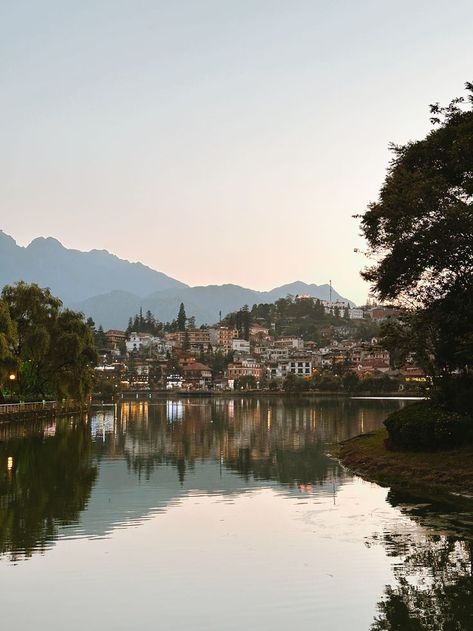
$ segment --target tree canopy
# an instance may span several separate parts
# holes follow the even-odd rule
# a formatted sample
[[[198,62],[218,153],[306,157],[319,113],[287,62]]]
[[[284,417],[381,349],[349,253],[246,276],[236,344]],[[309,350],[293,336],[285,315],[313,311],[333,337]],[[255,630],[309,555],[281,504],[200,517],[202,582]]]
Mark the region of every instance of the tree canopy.
[[[473,83],[466,83],[467,98],[456,98],[447,107],[431,106],[433,128],[424,139],[393,147],[394,155],[377,201],[370,204],[361,219],[361,228],[369,246],[369,254],[376,262],[362,272],[363,277],[372,283],[373,290],[382,299],[395,300],[408,308],[407,314],[396,332],[392,327],[387,336],[392,346],[406,347],[406,340],[424,361],[442,381],[441,389],[450,388],[452,375],[461,375],[465,382],[471,384],[471,370],[473,366],[473,321],[471,316],[473,305]]]
[[[393,147],[394,157],[389,167],[378,201],[371,203],[361,219],[361,227],[370,247],[369,254],[376,258],[376,264],[363,271],[363,276],[372,283],[378,295],[383,299],[412,299],[421,304],[429,304],[433,299],[441,298],[454,291],[463,291],[473,285],[473,83],[466,83],[468,97],[455,99],[448,107],[443,108],[436,104],[431,106],[433,128],[424,139]]]
[[[47,397],[45,396],[68,397],[83,400],[90,391],[93,379],[93,368],[96,362],[96,355],[92,330],[82,314],[63,308],[60,300],[52,295],[49,289],[42,289],[37,285],[20,282],[13,286],[5,286],[2,292],[0,304],[0,361],[3,365],[14,364],[17,374],[16,385],[23,395]]]

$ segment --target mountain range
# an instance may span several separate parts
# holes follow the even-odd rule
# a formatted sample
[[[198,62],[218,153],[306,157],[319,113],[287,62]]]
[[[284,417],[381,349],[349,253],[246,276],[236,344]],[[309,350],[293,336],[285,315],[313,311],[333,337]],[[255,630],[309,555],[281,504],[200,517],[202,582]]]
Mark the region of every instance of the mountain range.
[[[162,322],[175,319],[181,301],[185,304],[188,316],[195,316],[197,324],[218,322],[220,310],[224,315],[245,305],[265,302],[270,303],[288,295],[307,295],[326,300],[330,298],[330,285],[307,284],[299,281],[266,291],[258,291],[231,284],[192,287],[140,263],[134,263],[121,259],[105,250],[93,250],[86,252],[65,248],[57,239],[40,237],[35,239],[26,247],[19,246],[13,238],[0,230],[0,287],[22,280],[36,283],[43,287],[49,287],[54,295],[59,296],[66,306],[79,310],[105,328],[125,329],[129,317],[139,311],[140,307],[146,312],[149,308]],[[332,299],[349,301],[332,289]]]

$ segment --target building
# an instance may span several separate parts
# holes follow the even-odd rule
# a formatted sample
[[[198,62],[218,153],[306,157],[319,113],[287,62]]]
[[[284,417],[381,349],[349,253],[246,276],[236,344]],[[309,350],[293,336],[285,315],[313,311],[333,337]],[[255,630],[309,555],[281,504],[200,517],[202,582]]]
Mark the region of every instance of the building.
[[[257,380],[261,379],[262,369],[261,365],[252,358],[247,358],[249,359],[244,359],[238,362],[233,362],[228,365],[227,370],[227,378],[230,380],[234,380],[244,376],[253,376]]]
[[[381,321],[390,318],[396,318],[400,316],[402,312],[401,310],[393,307],[376,306],[369,310],[368,314],[371,319],[375,321]]]
[[[126,332],[119,330],[109,330],[105,332],[105,336],[107,344],[107,348],[111,350],[119,353],[122,346],[125,342],[126,338]]]
[[[158,347],[162,342],[161,338],[153,336],[149,334],[142,333],[132,332],[129,337],[126,341],[126,349],[128,353],[136,352],[146,348]]]
[[[209,329],[210,342],[214,350],[227,354],[231,352],[233,348],[232,341],[233,343],[233,339],[238,337],[238,330],[231,327],[222,326],[217,328]]]
[[[348,311],[348,315],[350,319],[354,320],[359,319],[363,319],[364,317],[364,312],[362,309],[358,308],[350,308]]]
[[[232,351],[244,354],[249,354],[250,352],[250,342],[246,340],[238,338],[234,338],[232,341]]]
[[[313,369],[313,364],[312,359],[299,357],[283,361],[280,361],[270,366],[270,370],[269,370],[271,378],[283,378],[287,376],[287,374],[291,373],[301,377],[308,377],[312,375]]]

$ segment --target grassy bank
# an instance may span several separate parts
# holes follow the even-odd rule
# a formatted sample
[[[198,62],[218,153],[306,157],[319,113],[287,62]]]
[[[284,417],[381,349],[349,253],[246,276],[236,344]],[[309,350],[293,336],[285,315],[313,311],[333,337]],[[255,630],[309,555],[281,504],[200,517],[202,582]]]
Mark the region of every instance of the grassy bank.
[[[473,445],[444,451],[427,452],[395,451],[388,450],[385,445],[388,433],[384,429],[377,432],[352,438],[337,445],[334,453],[344,465],[364,478],[385,485],[423,492],[428,495],[444,495],[454,493],[473,498]]]

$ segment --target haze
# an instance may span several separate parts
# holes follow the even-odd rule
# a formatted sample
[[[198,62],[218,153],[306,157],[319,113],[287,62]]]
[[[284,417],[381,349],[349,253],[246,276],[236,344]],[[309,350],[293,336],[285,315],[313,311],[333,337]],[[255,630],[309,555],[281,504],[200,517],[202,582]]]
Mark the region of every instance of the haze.
[[[332,279],[339,292],[360,303],[369,291],[358,275],[366,260],[353,249],[362,248],[357,221],[351,218],[377,196],[389,159],[388,144],[421,137],[428,129],[428,104],[457,97],[471,77],[473,4],[465,0],[447,4],[439,1],[305,1],[255,0],[137,1],[27,2],[3,0],[0,5],[0,227],[24,245],[38,235],[52,236],[77,249],[105,248],[128,260],[137,260],[190,284],[235,283],[260,290],[296,280],[321,283]]]

